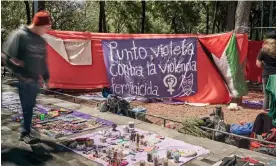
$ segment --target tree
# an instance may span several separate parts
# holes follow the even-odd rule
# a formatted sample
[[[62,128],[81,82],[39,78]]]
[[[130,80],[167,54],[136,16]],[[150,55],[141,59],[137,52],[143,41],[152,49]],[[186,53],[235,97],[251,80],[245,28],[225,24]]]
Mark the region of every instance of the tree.
[[[22,24],[26,24],[27,20],[26,15],[26,10],[25,5],[23,1],[1,1],[1,42],[4,42],[6,39],[9,33],[18,28]]]
[[[25,6],[26,10],[26,12],[27,24],[30,24],[31,22],[31,18],[30,11],[31,13],[29,3],[28,1],[24,1]]]
[[[146,2],[144,0],[140,1],[142,2],[142,18],[141,29],[141,33],[144,33],[145,31],[145,27],[146,13]]]
[[[105,2],[103,1],[98,2],[100,3],[99,19],[99,32],[105,32],[106,34],[107,30],[106,23],[105,8]]]
[[[227,31],[230,31],[234,29],[235,25],[235,18],[236,4],[238,4],[234,1],[230,1],[228,2],[227,13],[227,23],[226,27]]]
[[[38,11],[45,10],[45,1],[43,0],[39,1],[38,2]]]
[[[209,7],[207,3],[208,2],[204,3],[205,8],[206,12],[206,34],[210,33],[209,32]]]
[[[238,1],[237,10],[236,8],[235,24],[235,28],[237,32],[244,33],[248,33],[249,28],[249,19],[251,8],[252,2],[250,1]]]
[[[217,1],[216,0],[214,13],[213,22],[212,29],[212,33],[215,33],[215,26],[217,17],[217,13],[219,6],[219,2]]]

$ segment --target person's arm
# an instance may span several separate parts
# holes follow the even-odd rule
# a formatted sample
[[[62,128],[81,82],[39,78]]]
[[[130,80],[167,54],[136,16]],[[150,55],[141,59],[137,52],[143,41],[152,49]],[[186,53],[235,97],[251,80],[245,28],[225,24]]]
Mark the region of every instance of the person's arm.
[[[19,47],[20,37],[20,33],[18,32],[13,32],[8,38],[8,39],[4,45],[2,52],[3,55],[1,56],[5,56],[8,60],[10,62],[14,65],[19,67],[23,67],[24,66],[24,62],[18,59],[19,55]]]
[[[256,62],[256,66],[259,68],[263,68],[264,63],[263,65],[264,57],[264,52],[261,50],[257,58]]]
[[[47,60],[48,60],[47,57],[47,51],[45,51],[45,57],[43,63],[43,70],[42,77],[45,83],[47,84],[49,79],[50,79],[50,73],[49,72]],[[45,44],[46,46],[46,43]]]

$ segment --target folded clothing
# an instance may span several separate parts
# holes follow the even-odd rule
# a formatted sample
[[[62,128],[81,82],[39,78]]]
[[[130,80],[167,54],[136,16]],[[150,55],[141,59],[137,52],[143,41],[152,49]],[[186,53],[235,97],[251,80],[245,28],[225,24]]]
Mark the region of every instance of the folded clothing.
[[[232,157],[226,157],[222,159],[222,164],[221,162],[220,166],[250,166],[248,165],[253,166],[263,166],[265,165],[256,160],[248,157],[244,158],[236,157],[238,156],[234,156]]]

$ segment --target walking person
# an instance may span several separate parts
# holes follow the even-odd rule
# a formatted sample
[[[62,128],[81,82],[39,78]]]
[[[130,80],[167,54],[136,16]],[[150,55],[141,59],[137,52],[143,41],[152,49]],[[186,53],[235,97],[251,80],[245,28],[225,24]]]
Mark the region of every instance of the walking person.
[[[49,30],[51,26],[51,22],[49,14],[45,11],[40,11],[34,15],[32,24],[28,26],[24,25],[10,35],[8,39],[3,48],[2,52],[6,57],[7,61],[6,63],[9,67],[16,75],[19,81],[18,88],[19,95],[23,112],[23,117],[24,121],[22,124],[22,128],[20,136],[20,140],[26,143],[30,143],[35,140],[33,136],[30,135],[31,131],[32,118],[33,114],[33,109],[36,103],[36,98],[39,91],[39,81],[42,77],[44,79],[44,83],[48,81],[50,77],[46,60],[46,43],[41,36]]]
[[[257,58],[256,64],[258,68],[263,68],[262,78],[263,84],[264,100],[263,105],[263,109],[266,111],[268,111],[269,107],[269,96],[265,89],[266,89],[267,82],[270,75],[272,75],[276,74],[276,31],[271,31],[273,32],[268,33],[267,37],[269,38],[264,41],[264,42],[261,50]]]

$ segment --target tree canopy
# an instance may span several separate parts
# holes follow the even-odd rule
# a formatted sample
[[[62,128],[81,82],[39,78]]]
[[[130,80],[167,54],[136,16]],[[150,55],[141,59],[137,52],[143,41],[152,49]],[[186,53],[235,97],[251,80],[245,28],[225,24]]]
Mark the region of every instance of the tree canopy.
[[[100,32],[113,33],[198,33],[204,34],[217,33],[233,30],[235,25],[235,15],[237,4],[235,1],[139,1],[79,1],[40,1],[40,7],[50,12],[53,23],[52,28],[57,30],[78,31]],[[33,1],[1,1],[1,21],[2,41],[6,38],[7,34],[21,25],[29,23],[33,14]],[[271,11],[271,2],[265,1],[262,6],[261,2],[256,1],[251,4],[249,23],[250,27],[271,26],[276,26],[276,4],[273,5],[273,18],[269,18]],[[261,35],[259,30],[252,30],[250,36],[256,39]],[[263,18],[261,21],[262,9],[263,8]]]

